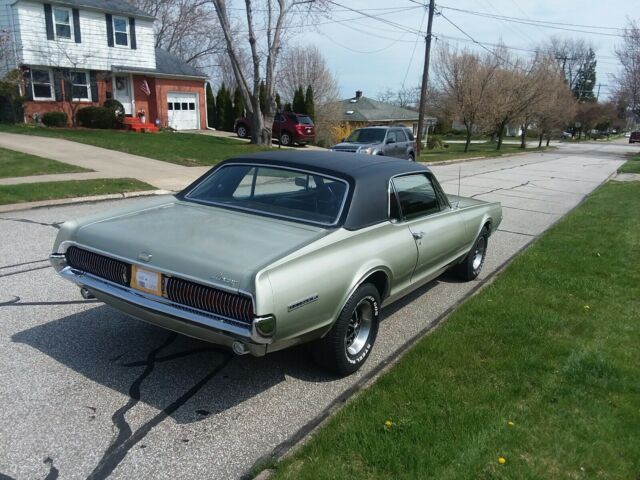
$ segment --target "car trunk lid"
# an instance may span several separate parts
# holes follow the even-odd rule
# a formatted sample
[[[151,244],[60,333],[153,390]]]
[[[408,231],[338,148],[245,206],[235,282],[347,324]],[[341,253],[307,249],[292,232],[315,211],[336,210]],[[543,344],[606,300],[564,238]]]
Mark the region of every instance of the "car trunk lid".
[[[247,291],[253,291],[252,279],[260,269],[281,257],[327,234],[331,230],[212,206],[208,206],[182,201],[176,201],[162,205],[123,215],[100,220],[84,226],[77,231],[75,240],[80,244],[152,269],[187,276],[212,285],[221,285]]]

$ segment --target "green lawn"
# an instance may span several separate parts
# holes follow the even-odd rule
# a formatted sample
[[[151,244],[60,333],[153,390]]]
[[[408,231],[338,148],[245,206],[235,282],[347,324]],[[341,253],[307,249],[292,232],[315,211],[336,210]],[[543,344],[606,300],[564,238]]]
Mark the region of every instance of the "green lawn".
[[[275,479],[440,479],[638,479],[640,474],[640,231],[640,182],[613,182],[603,186],[510,265],[496,280],[458,309],[439,329],[424,339],[376,383],[341,410],[300,450],[276,465]]]
[[[492,143],[475,143],[470,144],[469,151],[464,153],[464,143],[445,143],[449,147],[423,151],[419,158],[419,162],[438,162],[442,161],[480,157],[495,157],[505,155],[510,155],[516,153],[522,153],[524,150],[517,145],[509,144],[503,144],[500,150],[496,150],[496,145]],[[543,147],[541,148],[527,148],[525,152],[541,152],[555,147]]]
[[[0,185],[0,205],[36,201],[89,196],[147,190],[155,190],[155,187],[134,179],[126,178],[115,179],[77,180],[67,181],[47,182],[10,185]]]
[[[618,169],[618,173],[640,173],[640,154],[633,157]]]
[[[197,134],[163,132],[155,134],[144,134],[112,130],[101,130],[50,128],[31,125],[0,125],[0,132],[14,133],[61,138],[78,142],[138,155],[187,166],[213,165],[227,158],[265,149],[230,138],[223,138]]]
[[[0,178],[18,177],[38,175],[85,172],[90,171],[76,166],[48,159],[11,150],[0,148]]]

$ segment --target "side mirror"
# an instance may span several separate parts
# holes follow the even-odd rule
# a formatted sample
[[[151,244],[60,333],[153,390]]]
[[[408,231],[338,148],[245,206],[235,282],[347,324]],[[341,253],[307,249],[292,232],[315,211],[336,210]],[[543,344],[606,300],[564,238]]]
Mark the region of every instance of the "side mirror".
[[[397,142],[394,139],[390,138],[388,139],[387,139],[385,143],[388,144],[392,144]]]
[[[295,177],[295,185],[299,187],[307,188],[308,184],[308,180],[307,177]]]

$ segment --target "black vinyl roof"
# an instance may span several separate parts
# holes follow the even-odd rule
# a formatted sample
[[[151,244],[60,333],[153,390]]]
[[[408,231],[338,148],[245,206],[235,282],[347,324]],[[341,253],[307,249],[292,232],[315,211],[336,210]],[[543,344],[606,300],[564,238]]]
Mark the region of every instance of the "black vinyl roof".
[[[340,221],[343,227],[349,230],[356,230],[388,220],[388,185],[391,177],[408,173],[426,173],[431,171],[427,167],[415,162],[382,156],[335,152],[306,152],[274,150],[226,160],[213,168],[216,169],[228,163],[251,163],[300,169],[340,178],[346,180],[350,186],[349,196]],[[190,185],[185,191],[189,190],[195,185]]]

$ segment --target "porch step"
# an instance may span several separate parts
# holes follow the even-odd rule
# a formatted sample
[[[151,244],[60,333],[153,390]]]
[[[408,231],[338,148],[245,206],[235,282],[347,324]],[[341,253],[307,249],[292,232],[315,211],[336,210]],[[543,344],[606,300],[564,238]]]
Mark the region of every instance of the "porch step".
[[[158,128],[154,124],[150,123],[142,123],[138,117],[132,117],[126,116],[123,122],[125,126],[128,130],[133,131],[139,133],[154,133],[158,132]]]

